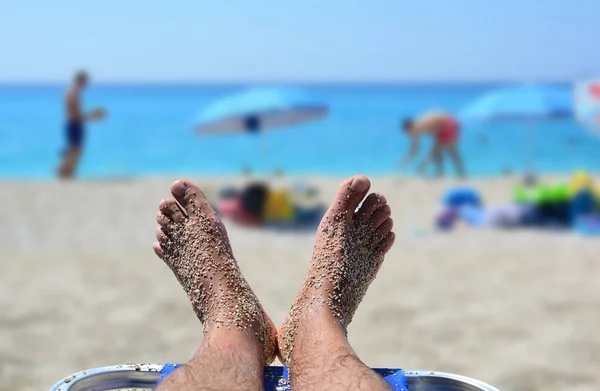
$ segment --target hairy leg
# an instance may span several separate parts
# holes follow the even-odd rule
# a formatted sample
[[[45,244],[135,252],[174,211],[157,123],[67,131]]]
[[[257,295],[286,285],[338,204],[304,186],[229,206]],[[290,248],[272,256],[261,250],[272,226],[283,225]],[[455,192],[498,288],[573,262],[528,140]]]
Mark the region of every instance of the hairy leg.
[[[159,225],[156,234],[158,240],[153,246],[154,251],[170,268],[186,293],[192,306],[203,326],[204,338],[194,357],[185,365],[175,371],[161,383],[158,390],[241,390],[264,391],[264,366],[274,359],[277,347],[276,330],[243,276],[234,258],[225,227],[198,187],[187,181],[176,181],[170,189],[174,198],[161,201],[157,218]]]
[[[384,255],[391,247],[395,238],[392,228],[391,210],[384,196],[373,193],[366,198],[360,209],[355,211],[370,189],[370,181],[365,176],[355,176],[342,183],[332,205],[323,218],[318,229],[313,255],[306,278],[279,333],[280,359],[289,366],[292,387],[295,391],[338,390],[354,390],[377,391],[390,389],[386,382],[361,361],[351,347],[347,339],[347,329],[368,287],[375,277],[384,259]]]

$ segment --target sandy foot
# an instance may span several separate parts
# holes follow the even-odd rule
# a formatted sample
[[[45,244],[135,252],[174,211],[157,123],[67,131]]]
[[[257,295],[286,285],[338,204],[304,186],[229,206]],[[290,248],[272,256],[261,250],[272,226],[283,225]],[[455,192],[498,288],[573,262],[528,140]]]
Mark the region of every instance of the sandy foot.
[[[154,251],[171,269],[185,291],[199,319],[202,323],[205,336],[224,331],[241,332],[264,347],[265,363],[271,363],[277,350],[276,331],[270,318],[266,315],[257,298],[242,275],[234,258],[225,227],[206,199],[202,191],[192,183],[185,181],[177,181],[170,187],[175,200],[170,199],[162,200],[159,206],[157,236],[158,242],[153,245]]]
[[[279,348],[282,361],[287,364],[290,360],[299,328],[306,330],[306,322],[315,322],[314,327],[319,327],[317,317],[323,316],[333,318],[345,332],[368,287],[375,277],[384,259],[384,255],[392,247],[395,237],[392,228],[391,210],[384,196],[373,193],[366,198],[360,209],[356,210],[370,188],[370,181],[365,176],[356,176],[345,181],[340,187],[332,205],[322,220],[319,226],[312,258],[307,276],[279,333]],[[311,311],[315,306],[324,307],[326,311]],[[312,316],[306,316],[309,311]]]

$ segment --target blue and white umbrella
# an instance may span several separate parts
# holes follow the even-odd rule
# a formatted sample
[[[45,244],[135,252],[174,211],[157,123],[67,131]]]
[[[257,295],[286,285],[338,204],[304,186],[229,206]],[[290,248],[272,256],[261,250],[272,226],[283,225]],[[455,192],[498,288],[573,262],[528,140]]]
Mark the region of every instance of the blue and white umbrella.
[[[573,99],[572,94],[569,90],[546,85],[525,85],[503,88],[485,94],[464,108],[458,115],[462,122],[477,122],[519,120],[552,120],[571,117],[573,113]]]
[[[573,95],[570,89],[544,85],[529,84],[503,88],[492,91],[479,98],[459,112],[458,116],[461,122],[465,124],[477,122],[518,121],[530,124],[540,121],[558,120],[572,117],[574,109]],[[533,174],[533,152],[534,136],[530,126],[526,146],[526,177]]]
[[[204,109],[195,122],[195,131],[199,134],[208,134],[242,132],[256,133],[268,129],[277,129],[289,127],[324,117],[328,112],[328,108],[325,104],[312,100],[309,95],[300,90],[294,89],[266,88],[255,88],[231,96],[218,101]]]

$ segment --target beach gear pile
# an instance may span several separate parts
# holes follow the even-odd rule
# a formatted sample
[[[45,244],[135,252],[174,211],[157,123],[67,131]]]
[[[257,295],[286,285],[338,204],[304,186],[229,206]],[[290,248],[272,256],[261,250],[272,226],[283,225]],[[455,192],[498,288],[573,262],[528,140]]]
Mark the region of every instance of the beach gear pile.
[[[533,227],[549,229],[573,229],[582,234],[589,235],[600,235],[600,184],[595,184],[592,177],[584,172],[576,172],[567,183],[541,184],[533,186],[519,186],[514,189],[512,202],[505,205],[488,207],[484,206],[481,195],[476,189],[468,187],[457,187],[447,190],[443,196],[442,200],[443,208],[435,215],[435,227],[441,230],[452,230],[458,222],[462,222],[472,227],[493,227],[500,228]]]
[[[241,191],[231,187],[227,187],[221,190],[219,201],[215,208],[221,216],[228,218],[242,225],[249,226],[283,228],[314,228],[319,222],[326,210],[326,206],[319,202],[317,189],[301,182],[296,183],[290,188],[273,188],[263,182],[254,182],[246,185]]]

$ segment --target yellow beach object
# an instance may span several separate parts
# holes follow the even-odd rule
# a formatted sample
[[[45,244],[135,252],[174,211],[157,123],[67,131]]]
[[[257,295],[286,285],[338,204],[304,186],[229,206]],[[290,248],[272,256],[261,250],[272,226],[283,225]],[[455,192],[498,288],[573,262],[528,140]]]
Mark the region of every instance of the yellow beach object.
[[[265,211],[265,218],[270,221],[277,221],[281,222],[286,221],[290,221],[294,219],[294,206],[291,200],[291,196],[289,192],[285,190],[274,190],[269,193],[267,200]]]
[[[569,195],[573,196],[580,192],[584,190],[592,190],[594,185],[593,179],[587,172],[583,171],[577,171],[572,177],[569,184]]]

